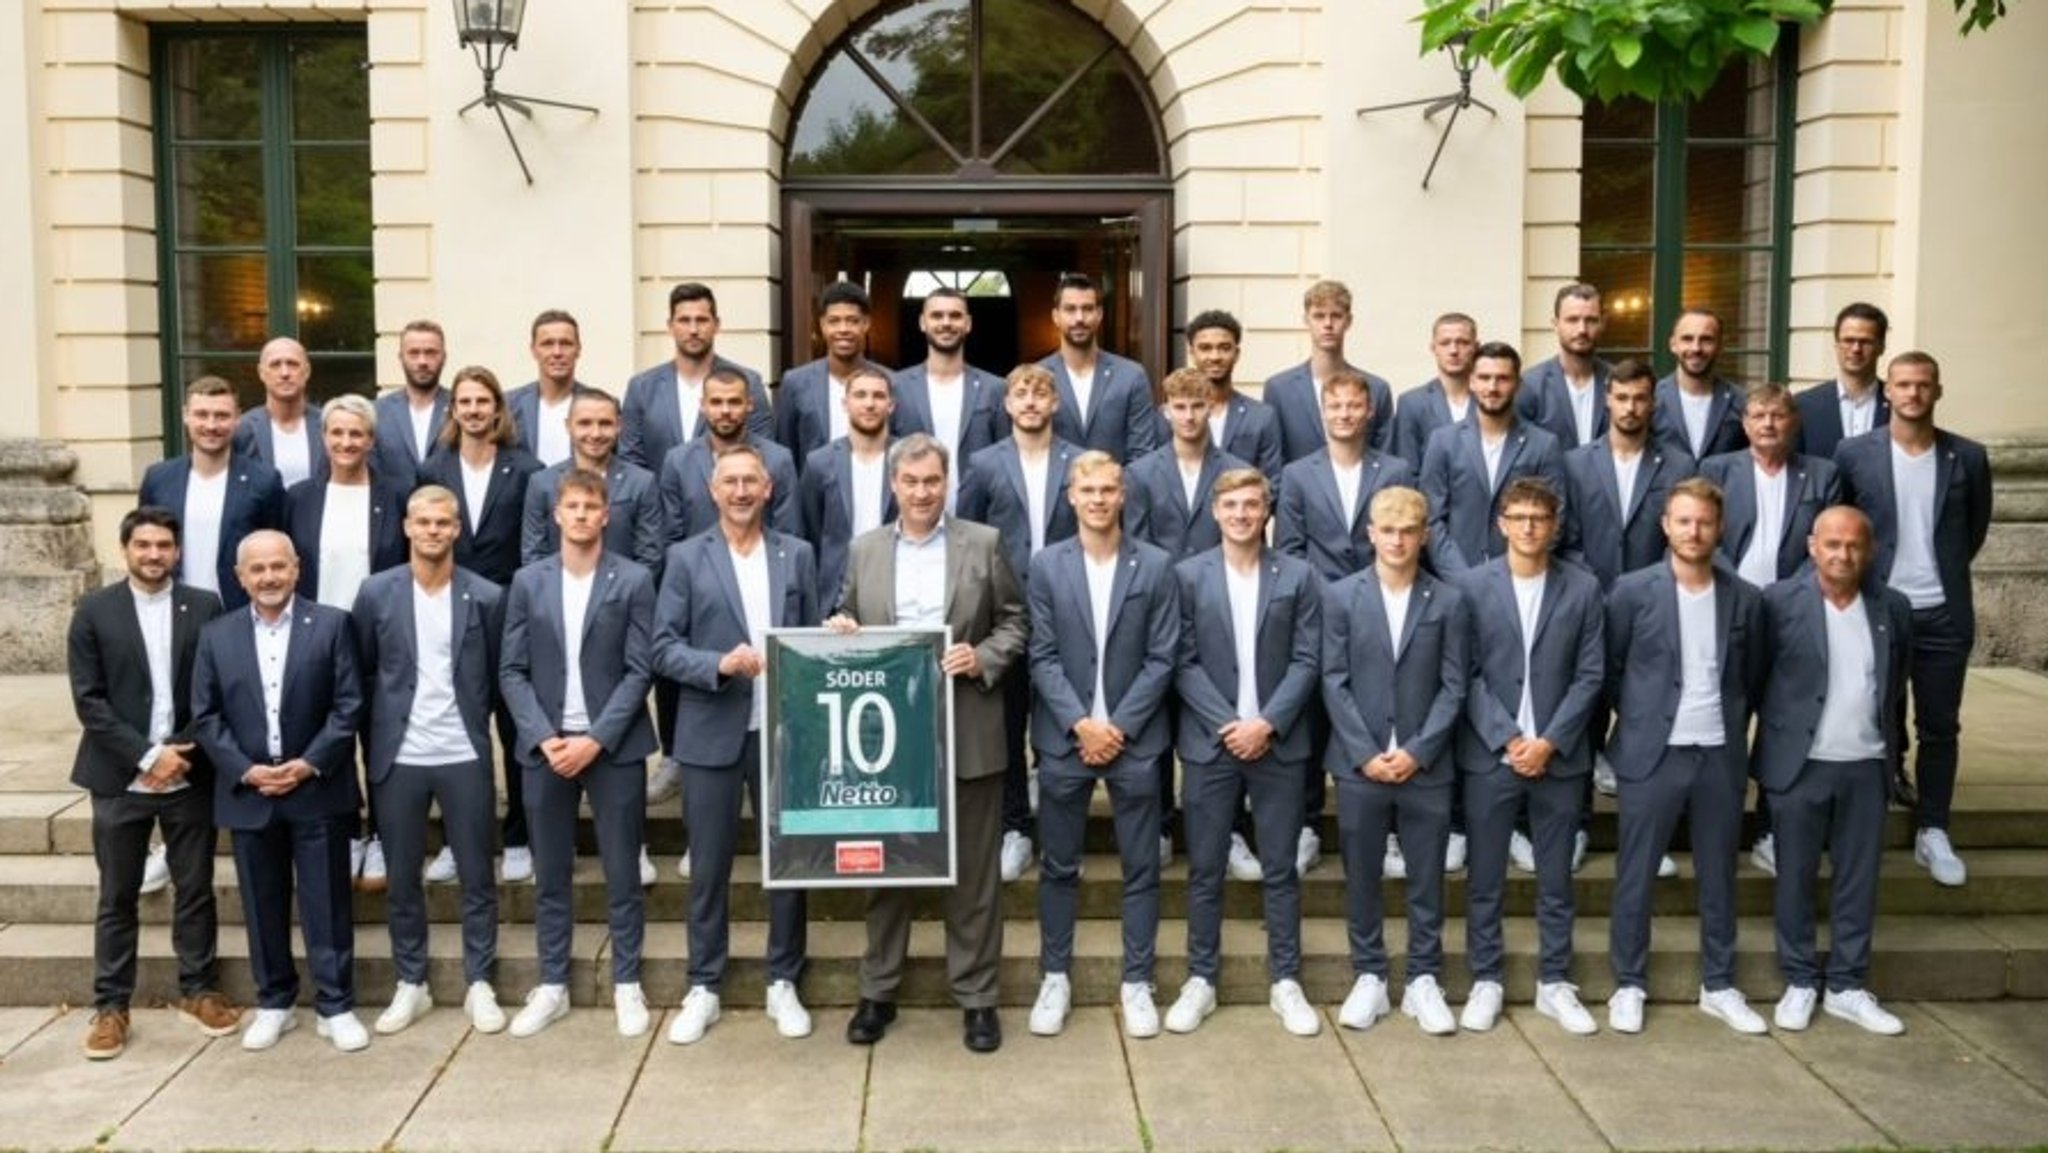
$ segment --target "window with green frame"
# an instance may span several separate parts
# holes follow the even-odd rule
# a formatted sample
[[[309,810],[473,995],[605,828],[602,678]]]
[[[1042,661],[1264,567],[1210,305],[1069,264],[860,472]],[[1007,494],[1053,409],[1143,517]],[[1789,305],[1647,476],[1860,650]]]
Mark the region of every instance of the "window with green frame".
[[[1797,48],[1789,28],[1772,59],[1731,65],[1711,91],[1692,105],[1588,102],[1584,109],[1580,261],[1582,278],[1602,289],[1607,320],[1602,352],[1608,358],[1649,355],[1662,373],[1673,370],[1666,339],[1683,308],[1708,307],[1724,321],[1719,373],[1742,384],[1786,377],[1789,318],[1790,189]]]
[[[306,346],[313,368],[310,390],[316,403],[344,393],[375,393],[367,42],[361,29],[292,27],[223,31],[203,26],[193,31],[160,29],[153,42],[162,345],[167,451],[178,451],[182,430],[176,414],[184,382],[208,373],[233,381],[243,408],[263,401],[255,365],[262,345],[274,336],[293,336]]]

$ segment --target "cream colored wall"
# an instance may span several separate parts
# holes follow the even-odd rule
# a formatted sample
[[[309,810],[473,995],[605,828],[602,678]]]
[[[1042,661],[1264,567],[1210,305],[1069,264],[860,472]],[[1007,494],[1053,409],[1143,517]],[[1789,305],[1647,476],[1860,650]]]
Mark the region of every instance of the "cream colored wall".
[[[16,378],[10,385],[7,404],[0,404],[0,437],[43,437],[46,412],[53,407],[54,349],[50,334],[49,254],[45,188],[39,177],[48,161],[43,132],[43,92],[33,64],[40,61],[43,27],[39,4],[29,3],[10,7],[0,20],[0,86],[0,156],[19,157],[25,162],[0,167],[0,250],[16,255],[0,263],[0,317],[5,317],[6,344],[17,351]]]

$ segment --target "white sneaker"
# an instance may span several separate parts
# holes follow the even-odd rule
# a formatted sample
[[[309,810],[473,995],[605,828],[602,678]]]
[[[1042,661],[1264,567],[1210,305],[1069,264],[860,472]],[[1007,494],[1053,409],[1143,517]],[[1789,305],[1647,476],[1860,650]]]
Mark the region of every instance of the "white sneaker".
[[[1313,828],[1304,827],[1301,831],[1297,844],[1297,874],[1302,877],[1317,867],[1321,861],[1321,840],[1318,832]]]
[[[619,1034],[624,1037],[637,1037],[645,1034],[650,1026],[650,1015],[641,985],[637,982],[617,984],[614,990],[614,1003],[616,1024]]]
[[[1679,869],[1673,857],[1667,854],[1660,857],[1656,876],[1661,879],[1676,878],[1679,874]]]
[[[143,896],[164,890],[170,883],[170,874],[167,861],[167,850],[163,844],[153,844],[145,862],[142,883],[139,891]]]
[[[811,1015],[805,1008],[793,983],[783,980],[772,982],[766,989],[766,1013],[775,1024],[779,1035],[787,1040],[810,1036],[813,1026]]]
[[[638,865],[639,880],[644,888],[654,886],[658,877],[658,872],[644,846],[639,850]]]
[[[242,1033],[241,1045],[244,1050],[251,1051],[266,1050],[276,1045],[282,1035],[295,1029],[298,1023],[294,1011],[287,1009],[260,1009],[248,1014],[249,1024]]]
[[[1159,858],[1158,862],[1159,868],[1163,870],[1170,866],[1173,860],[1173,844],[1170,835],[1161,832],[1159,839]]]
[[[367,847],[367,843],[364,839],[351,837],[350,842],[350,876],[352,882],[360,878],[363,870]]]
[[[1370,1028],[1375,1021],[1390,1012],[1390,1004],[1384,979],[1372,974],[1365,974],[1356,978],[1352,989],[1340,1007],[1338,1022],[1345,1028],[1362,1031]]]
[[[1577,874],[1582,868],[1588,855],[1590,840],[1588,833],[1582,829],[1574,834],[1573,848],[1570,864],[1570,870],[1572,874]]]
[[[487,981],[477,981],[470,985],[465,998],[464,1009],[473,1027],[480,1033],[494,1034],[506,1028],[507,1021],[492,986]]]
[[[519,883],[530,882],[533,877],[533,864],[530,846],[509,846],[504,851],[501,867],[503,880],[507,883]]]
[[[390,1005],[375,1019],[374,1026],[377,1033],[386,1035],[398,1033],[423,1016],[432,1008],[431,995],[426,985],[400,981],[396,984]]]
[[[367,892],[381,892],[388,888],[388,871],[380,839],[373,837],[367,841],[360,877],[360,887]]]
[[[1774,1012],[1773,1021],[1777,1028],[1788,1031],[1805,1031],[1810,1025],[1818,997],[1815,988],[1801,986],[1788,986],[1777,1003]]]
[[[440,884],[452,883],[458,881],[458,871],[452,847],[444,845],[437,854],[426,866],[423,872],[423,878],[427,883]]]
[[[1440,986],[1433,976],[1423,975],[1411,979],[1407,982],[1400,1008],[1403,1015],[1415,1020],[1423,1033],[1433,1036],[1442,1036],[1454,1033],[1459,1025],[1448,1006]]]
[[[1766,833],[1758,838],[1752,848],[1749,858],[1752,864],[1767,875],[1773,877],[1777,877],[1777,864],[1774,834]]]
[[[1125,982],[1121,987],[1120,998],[1124,1028],[1127,1036],[1134,1039],[1156,1038],[1160,1030],[1159,1016],[1153,998],[1152,985],[1142,982]]]
[[[1263,867],[1241,834],[1232,833],[1227,861],[1227,873],[1231,879],[1243,882],[1258,882],[1263,880]]]
[[[1460,1016],[1459,1023],[1464,1030],[1476,1032],[1490,1031],[1497,1023],[1503,1007],[1504,991],[1499,982],[1482,980],[1474,982]]]
[[[1618,792],[1618,779],[1613,767],[1604,753],[1595,753],[1593,772],[1593,784],[1596,791],[1604,796],[1616,796]]]
[[[1319,1013],[1309,1004],[1299,983],[1292,979],[1282,979],[1272,985],[1269,994],[1269,1007],[1280,1018],[1284,1028],[1291,1034],[1298,1037],[1314,1037],[1320,1033],[1321,1021]]]
[[[1592,1035],[1598,1031],[1597,1024],[1578,998],[1575,986],[1565,982],[1551,982],[1538,984],[1535,1006],[1539,1014],[1554,1019],[1569,1033],[1582,1036]]]
[[[1071,988],[1067,974],[1048,974],[1042,980],[1041,987],[1029,1016],[1028,1027],[1032,1034],[1040,1036],[1056,1036],[1062,1031],[1071,1006]]]
[[[1964,862],[1955,854],[1948,833],[1943,829],[1921,828],[1916,836],[1914,855],[1915,862],[1926,869],[1937,884],[1947,887],[1960,887],[1967,881],[1967,871]]]
[[[1699,998],[1699,1007],[1703,1012],[1724,1022],[1738,1033],[1748,1035],[1761,1035],[1767,1032],[1767,1026],[1761,1017],[1750,1008],[1739,989],[1731,987],[1711,992],[1702,987]]]
[[[1000,876],[1003,883],[1013,883],[1019,880],[1030,865],[1034,846],[1030,837],[1020,831],[1013,830],[1004,832],[1000,849]]]
[[[1609,1027],[1618,1033],[1637,1034],[1643,1030],[1646,995],[1642,988],[1626,986],[1617,989],[1607,1002]]]
[[[677,876],[684,880],[690,880],[692,873],[691,852],[686,849],[679,859],[676,868]]]
[[[513,1018],[509,1027],[510,1034],[516,1038],[532,1037],[567,1015],[571,1006],[566,986],[557,984],[543,984],[535,987],[528,995],[524,1006]]]
[[[1509,863],[1514,870],[1523,873],[1532,874],[1536,871],[1533,844],[1525,834],[1517,830],[1512,833],[1509,845]]]
[[[346,1011],[331,1017],[318,1017],[315,1029],[319,1036],[329,1039],[337,1050],[343,1052],[356,1052],[366,1049],[370,1043],[370,1035],[353,1012]]]
[[[646,786],[646,803],[650,807],[670,799],[679,793],[682,781],[681,766],[671,758],[663,757],[658,760],[654,769],[649,775]]]
[[[692,986],[670,1024],[666,1037],[671,1044],[688,1045],[701,1040],[708,1028],[719,1020],[721,1013],[720,996],[705,986]]]
[[[1902,1034],[1906,1027],[1899,1018],[1882,1008],[1875,997],[1866,990],[1854,989],[1840,992],[1828,991],[1823,1000],[1823,1008],[1827,1014],[1851,1022],[1872,1033],[1889,1036]]]
[[[1453,832],[1447,837],[1444,868],[1447,875],[1463,871],[1467,865],[1468,841],[1465,833]]]
[[[1407,875],[1405,860],[1397,836],[1390,833],[1387,838],[1383,861],[1383,878],[1390,880],[1405,880]]]
[[[1192,1033],[1216,1008],[1217,1002],[1214,988],[1208,980],[1199,976],[1191,976],[1183,986],[1176,1000],[1165,1015],[1164,1025],[1167,1030],[1179,1034]]]

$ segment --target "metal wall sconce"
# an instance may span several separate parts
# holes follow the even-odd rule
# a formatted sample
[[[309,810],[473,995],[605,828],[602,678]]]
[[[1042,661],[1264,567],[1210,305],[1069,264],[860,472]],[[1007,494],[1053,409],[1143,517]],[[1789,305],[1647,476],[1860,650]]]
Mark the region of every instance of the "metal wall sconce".
[[[529,186],[535,182],[503,109],[508,107],[530,120],[533,115],[532,106],[536,105],[599,114],[595,107],[499,91],[494,81],[508,54],[517,47],[527,0],[452,0],[460,44],[470,49],[483,77],[483,93],[457,111],[460,117],[480,105],[494,111]]]
[[[1432,120],[1447,109],[1451,115],[1445,120],[1438,142],[1421,183],[1422,189],[1426,191],[1460,113],[1470,107],[1476,107],[1497,118],[1497,110],[1472,95],[1472,78],[1477,66],[1470,52],[1469,34],[1459,34],[1446,44],[1444,50],[1450,56],[1457,78],[1457,88],[1449,94],[1359,108],[1358,117],[1414,107],[1422,107],[1424,120]],[[1482,15],[1490,15],[1496,8],[1497,0],[1485,0],[1479,7]]]

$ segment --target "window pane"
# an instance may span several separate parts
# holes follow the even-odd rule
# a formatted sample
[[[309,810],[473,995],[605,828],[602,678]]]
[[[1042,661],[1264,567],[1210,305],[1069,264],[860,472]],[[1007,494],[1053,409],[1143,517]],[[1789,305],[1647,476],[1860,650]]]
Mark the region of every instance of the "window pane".
[[[1586,144],[1583,149],[1581,228],[1583,244],[1646,244],[1652,242],[1655,181],[1655,152],[1646,146]]]
[[[1756,252],[1714,252],[1686,251],[1683,260],[1683,302],[1686,307],[1708,307],[1722,318],[1722,347],[1730,349],[1767,349],[1770,341],[1769,314],[1771,287],[1771,253],[1767,250]]]
[[[1148,104],[1129,74],[1113,55],[1098,62],[1049,115],[997,166],[1002,173],[1014,175],[1159,174],[1163,168]]]
[[[889,174],[912,175],[950,173],[958,167],[930,136],[906,116],[842,51],[824,67],[799,116],[787,168],[791,176],[842,174]]]
[[[1770,244],[1775,149],[1771,147],[1693,146],[1687,148],[1685,242]]]
[[[1583,253],[1581,274],[1584,279],[1602,290],[1605,326],[1601,342],[1603,355],[1611,357],[1622,354],[1615,350],[1640,350],[1649,348],[1652,295],[1652,254],[1648,249],[1638,251]]]
[[[293,134],[296,139],[367,141],[369,133],[368,93],[365,38],[351,36],[302,38],[291,42]]]
[[[183,357],[178,362],[178,379],[173,383],[181,396],[185,386],[202,376],[213,375],[226,380],[234,386],[238,410],[243,411],[263,403],[265,394],[257,372],[257,359],[253,355],[245,358]]]
[[[329,255],[298,258],[297,337],[310,352],[337,351],[366,352],[374,348],[373,272],[369,253],[350,255]]]
[[[1772,136],[1774,121],[1774,65],[1768,60],[1751,60],[1729,65],[1706,96],[1689,107],[1687,113],[1687,136],[1693,139],[1733,139]]]
[[[856,37],[855,46],[906,100],[961,154],[967,155],[971,146],[970,18],[968,0],[928,0],[884,17]]]
[[[261,149],[253,146],[225,148],[180,147],[174,150],[176,239],[180,244],[214,246],[262,244],[265,232],[266,217]]]
[[[296,149],[295,161],[298,243],[309,245],[369,245],[371,241],[371,165],[367,147],[314,147]]]
[[[174,139],[233,141],[255,141],[261,138],[260,41],[250,37],[175,40],[169,47],[165,105]]]
[[[258,351],[270,334],[265,257],[253,254],[237,255],[186,254],[176,259],[180,349],[186,352],[233,350]]]
[[[1765,381],[1769,375],[1769,360],[1767,351],[1759,349],[1752,352],[1735,352],[1723,351],[1717,360],[1716,371],[1726,379],[1744,387]]]
[[[1113,43],[1096,23],[1074,9],[1033,2],[984,4],[982,62],[983,148],[989,154],[1000,146],[1072,75]]]
[[[1583,135],[1589,139],[1624,139],[1650,141],[1655,137],[1656,109],[1653,104],[1639,100],[1623,99],[1611,104],[1604,104],[1596,100],[1585,103],[1583,115]]]
[[[370,356],[351,356],[345,357],[317,356],[312,359],[312,372],[308,387],[308,394],[314,402],[323,404],[343,394],[353,394],[372,398],[376,394],[374,358]]]

